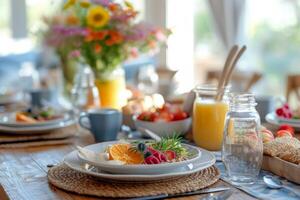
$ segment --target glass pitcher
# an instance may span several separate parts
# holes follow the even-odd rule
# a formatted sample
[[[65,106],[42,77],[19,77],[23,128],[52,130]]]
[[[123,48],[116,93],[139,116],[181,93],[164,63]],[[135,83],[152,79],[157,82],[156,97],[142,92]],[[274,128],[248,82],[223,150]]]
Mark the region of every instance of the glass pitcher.
[[[195,143],[199,146],[203,148],[208,150],[215,151],[221,150],[222,144],[225,119],[226,114],[229,108],[228,99],[229,87],[223,88],[221,92],[220,99],[216,100],[216,95],[218,95],[218,91],[216,86],[212,85],[200,85],[195,88],[196,98],[194,102],[193,111],[193,138]]]
[[[263,154],[263,145],[261,137],[259,133],[260,121],[259,115],[255,108],[256,104],[253,94],[243,94],[239,95],[233,95],[230,99],[230,109],[226,116],[226,120],[222,150],[222,159],[224,163],[228,177],[233,184],[250,184],[254,182],[259,173],[262,162]]]

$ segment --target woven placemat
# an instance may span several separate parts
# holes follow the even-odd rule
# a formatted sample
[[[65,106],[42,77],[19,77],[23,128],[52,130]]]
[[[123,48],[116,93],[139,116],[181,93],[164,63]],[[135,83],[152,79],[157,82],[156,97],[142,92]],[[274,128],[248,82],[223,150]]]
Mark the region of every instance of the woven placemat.
[[[9,135],[4,135],[0,134],[0,148],[17,148],[26,147],[39,146],[48,145],[63,144],[72,143],[74,139],[73,139],[77,132],[76,127],[74,126],[70,126],[60,129],[58,129],[48,133],[39,135],[13,135],[15,134]]]
[[[129,183],[119,182],[121,183],[113,182],[109,182],[89,176],[83,173],[78,172],[69,168],[66,165],[62,164],[51,168],[48,172],[48,179],[51,184],[61,189],[83,195],[95,196],[99,197],[122,198],[137,197],[157,195],[164,194],[173,194],[193,191],[197,190],[202,189],[211,185],[218,181],[220,174],[217,168],[213,166],[195,173],[175,179],[159,182],[144,182],[135,183],[133,182]]]

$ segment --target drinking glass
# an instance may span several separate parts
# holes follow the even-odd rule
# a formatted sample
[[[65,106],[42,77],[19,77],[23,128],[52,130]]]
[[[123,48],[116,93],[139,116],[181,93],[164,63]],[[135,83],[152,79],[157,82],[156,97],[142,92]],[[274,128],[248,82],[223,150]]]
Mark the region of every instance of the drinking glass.
[[[207,84],[197,86],[194,90],[196,94],[196,98],[194,102],[193,113],[193,138],[196,144],[201,147],[208,150],[215,151],[221,150],[222,145],[223,135],[225,120],[226,113],[228,110],[228,103],[227,98],[229,91],[228,87],[222,89],[223,93],[222,98],[218,99],[216,97],[218,90],[216,86]]]
[[[259,115],[255,108],[256,104],[253,94],[239,94],[237,95],[232,95],[230,99],[230,109],[226,116],[226,120],[222,150],[222,159],[225,165],[226,171],[229,178],[232,183],[237,185],[244,184],[250,184],[254,183],[259,173],[261,167],[263,155],[263,145],[261,137],[259,133],[260,121]]]
[[[158,91],[158,75],[156,72],[154,67],[150,65],[148,66],[142,67],[139,71],[137,76],[138,82],[138,88],[146,94],[152,94]]]
[[[91,108],[99,108],[100,106],[100,101],[99,92],[94,82],[95,81],[93,71],[88,66],[84,66],[83,68],[79,70],[79,72],[75,78],[75,82],[73,87],[71,91],[71,97],[72,103],[76,111],[74,111],[78,114]]]

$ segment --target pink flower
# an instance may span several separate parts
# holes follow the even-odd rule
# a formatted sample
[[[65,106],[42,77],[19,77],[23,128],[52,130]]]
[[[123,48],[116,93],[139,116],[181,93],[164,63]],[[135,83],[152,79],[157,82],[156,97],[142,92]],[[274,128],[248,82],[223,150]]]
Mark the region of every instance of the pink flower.
[[[79,50],[74,50],[70,52],[69,57],[73,58],[77,58],[81,56],[81,54]]]
[[[163,32],[162,30],[158,29],[155,31],[155,36],[157,40],[162,42],[166,41],[167,37],[166,36]]]

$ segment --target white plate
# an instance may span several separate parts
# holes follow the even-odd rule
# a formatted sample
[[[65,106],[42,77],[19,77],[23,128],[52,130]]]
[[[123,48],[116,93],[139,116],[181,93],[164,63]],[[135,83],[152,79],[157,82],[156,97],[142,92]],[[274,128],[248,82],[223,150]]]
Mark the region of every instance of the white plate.
[[[265,118],[267,122],[278,127],[281,125],[286,124],[287,124],[293,127],[298,131],[300,130],[300,124],[300,120],[292,119],[290,120],[286,119],[278,118],[275,113],[271,113],[267,114]],[[295,122],[298,121],[299,121],[299,122]]]
[[[191,174],[209,167],[215,164],[216,160],[214,155],[210,152],[206,150],[200,149],[201,153],[201,157],[200,157],[193,162],[188,165],[175,169],[166,173],[152,174],[112,174],[104,171],[99,168],[84,162],[78,158],[76,150],[72,152],[65,156],[63,161],[66,165],[72,169],[80,172],[86,174],[99,178],[104,179],[123,181],[152,181],[165,180],[173,178]]]
[[[150,174],[165,173],[189,164],[193,162],[200,157],[201,157],[201,152],[198,147],[192,146],[187,144],[183,144],[183,145],[189,152],[193,154],[193,156],[187,160],[171,163],[166,163],[151,165],[140,164],[132,165],[120,165],[104,162],[97,162],[91,159],[84,157],[80,154],[78,152],[78,157],[88,164],[98,167],[105,171],[112,173],[125,174]],[[120,141],[111,141],[109,142],[104,142],[91,145],[84,147],[85,148],[92,151],[97,153],[98,152],[104,152],[108,146],[116,143],[120,143]]]
[[[21,101],[22,97],[23,96],[19,93],[12,93],[10,94],[1,94],[0,97],[0,105],[4,105],[16,103],[20,101]]]
[[[76,122],[72,119],[68,119],[70,120],[63,121],[55,124],[46,125],[42,126],[35,127],[37,126],[21,127],[16,127],[0,126],[0,132],[14,134],[40,134],[47,133],[47,132],[62,128],[69,126],[75,123]]]
[[[65,114],[60,117],[56,119],[39,122],[35,123],[17,122],[16,119],[16,112],[12,112],[14,113],[6,113],[0,114],[0,126],[17,127],[35,127],[52,125],[57,124],[61,122],[69,120],[71,118],[69,114]]]

